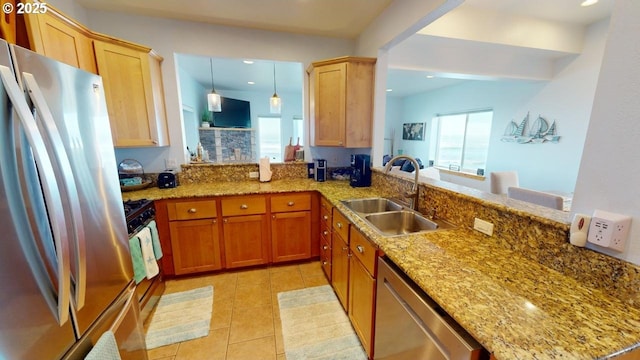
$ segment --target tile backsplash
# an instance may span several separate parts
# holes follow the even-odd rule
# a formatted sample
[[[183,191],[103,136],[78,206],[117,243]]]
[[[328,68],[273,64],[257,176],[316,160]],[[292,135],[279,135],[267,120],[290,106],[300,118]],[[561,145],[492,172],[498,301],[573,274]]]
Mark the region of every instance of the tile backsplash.
[[[209,155],[209,160],[216,163],[257,162],[257,152],[255,134],[255,129],[214,128],[199,128],[199,134],[200,141],[204,149],[208,151]]]

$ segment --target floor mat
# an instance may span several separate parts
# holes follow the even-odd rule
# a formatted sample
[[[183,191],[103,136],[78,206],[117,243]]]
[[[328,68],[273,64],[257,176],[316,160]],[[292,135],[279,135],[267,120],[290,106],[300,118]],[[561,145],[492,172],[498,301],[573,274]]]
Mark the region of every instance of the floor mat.
[[[209,286],[182,292],[162,295],[157,305],[146,334],[146,341],[147,349],[151,349],[166,345],[202,337],[207,336],[209,332],[212,311],[213,297],[213,286]]]
[[[332,289],[329,285],[315,287],[278,293],[278,299],[284,342],[285,353],[287,360],[308,359],[368,359],[353,329],[349,320]]]

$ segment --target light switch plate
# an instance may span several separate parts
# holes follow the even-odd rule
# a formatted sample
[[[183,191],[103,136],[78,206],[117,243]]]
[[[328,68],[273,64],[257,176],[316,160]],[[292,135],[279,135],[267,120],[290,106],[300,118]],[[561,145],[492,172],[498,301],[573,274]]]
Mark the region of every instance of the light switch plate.
[[[487,221],[477,218],[475,218],[474,223],[474,229],[483,233],[489,236],[492,236],[493,232],[494,225],[491,223]]]

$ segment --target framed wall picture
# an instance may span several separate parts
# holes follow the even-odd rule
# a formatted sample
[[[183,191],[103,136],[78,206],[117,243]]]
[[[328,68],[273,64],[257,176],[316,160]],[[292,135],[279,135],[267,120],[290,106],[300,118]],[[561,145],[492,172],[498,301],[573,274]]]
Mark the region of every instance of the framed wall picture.
[[[403,123],[403,135],[402,139],[405,140],[420,140],[420,141],[424,140],[425,123]]]

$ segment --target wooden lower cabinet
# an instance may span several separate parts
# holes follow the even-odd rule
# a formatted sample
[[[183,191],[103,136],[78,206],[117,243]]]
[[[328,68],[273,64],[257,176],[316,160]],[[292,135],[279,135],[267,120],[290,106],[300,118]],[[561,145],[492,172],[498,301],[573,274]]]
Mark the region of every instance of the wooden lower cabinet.
[[[275,263],[296,260],[308,259],[311,255],[311,234],[310,230],[311,226],[311,216],[310,211],[300,211],[298,212],[288,212],[273,214],[271,226],[272,256],[272,261]]]
[[[332,255],[331,257],[332,251],[331,244],[330,240],[326,240],[322,237],[321,244],[321,249],[320,260],[323,271],[329,282],[331,282],[332,265]]]
[[[351,256],[349,266],[349,287],[348,310],[348,315],[355,330],[369,358],[372,358],[374,323],[376,284],[376,279],[369,274],[364,265],[354,256]]]
[[[334,233],[332,237],[332,269],[331,282],[335,292],[344,309],[348,311],[349,267],[349,250],[348,243],[344,241],[338,233]]]
[[[284,194],[272,195],[270,199],[270,207],[272,215],[271,232],[272,262],[276,263],[288,261],[307,259],[311,257],[311,230],[312,218],[311,220],[312,197],[310,193],[292,193]]]
[[[320,200],[320,211],[319,228],[320,236],[319,234],[320,242],[320,259],[323,270],[327,278],[331,283],[332,264],[331,266],[332,258],[332,240],[331,242],[332,212],[333,208],[330,202],[323,196]]]
[[[167,276],[201,273],[215,270],[237,268],[289,261],[304,260],[320,256],[319,214],[319,197],[314,192],[294,192],[290,193],[169,199],[156,201],[156,221],[164,253],[162,263]]]
[[[261,214],[259,215],[252,215],[228,217],[223,219],[223,229],[225,261],[227,268],[234,268],[257,265],[267,264],[269,261],[269,226],[267,214]]]
[[[217,270],[221,269],[222,267],[217,219],[201,219],[203,220],[170,221],[171,242],[175,275],[178,275]]]

